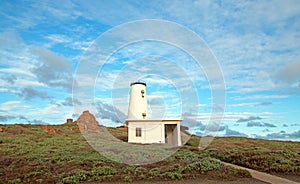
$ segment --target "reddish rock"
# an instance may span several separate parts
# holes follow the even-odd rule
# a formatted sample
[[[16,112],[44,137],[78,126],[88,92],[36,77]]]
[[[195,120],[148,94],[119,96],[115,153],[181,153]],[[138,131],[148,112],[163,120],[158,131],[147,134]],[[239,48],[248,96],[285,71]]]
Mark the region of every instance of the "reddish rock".
[[[0,132],[5,132],[5,128],[0,128]]]
[[[47,126],[42,126],[43,130],[48,133],[57,134],[57,132],[52,126],[46,125]]]
[[[69,118],[70,119],[67,119],[66,123],[69,124],[73,124],[73,122],[74,124],[73,119]]]
[[[100,130],[99,124],[93,114],[92,114],[88,111],[84,111],[79,117],[76,121],[80,131],[82,132],[91,131],[95,132],[99,132]]]

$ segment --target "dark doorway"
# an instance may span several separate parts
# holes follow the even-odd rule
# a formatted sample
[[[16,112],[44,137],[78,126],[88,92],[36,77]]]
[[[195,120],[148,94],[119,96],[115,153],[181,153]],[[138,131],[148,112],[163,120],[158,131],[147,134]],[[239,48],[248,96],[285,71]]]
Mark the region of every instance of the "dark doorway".
[[[179,134],[178,136],[177,124],[166,124],[164,125],[165,131],[165,143],[169,145],[176,146],[178,146],[178,138]]]

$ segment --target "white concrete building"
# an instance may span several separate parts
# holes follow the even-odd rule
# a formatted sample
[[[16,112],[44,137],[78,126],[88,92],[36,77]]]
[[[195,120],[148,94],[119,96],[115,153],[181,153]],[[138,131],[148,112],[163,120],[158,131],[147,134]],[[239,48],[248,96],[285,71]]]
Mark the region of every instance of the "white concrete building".
[[[157,143],[165,143],[174,146],[181,146],[180,124],[181,120],[177,119],[167,119],[163,120],[157,119],[148,119],[148,110],[146,90],[146,83],[140,82],[135,82],[130,85],[131,87],[129,104],[128,111],[128,118],[126,121],[128,128],[128,143],[140,143],[144,144]]]

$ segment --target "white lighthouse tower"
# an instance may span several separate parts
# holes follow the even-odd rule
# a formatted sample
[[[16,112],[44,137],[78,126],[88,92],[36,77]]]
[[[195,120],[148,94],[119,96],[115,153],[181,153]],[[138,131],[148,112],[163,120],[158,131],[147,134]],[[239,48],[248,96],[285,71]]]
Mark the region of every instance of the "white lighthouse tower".
[[[128,112],[128,119],[138,119],[140,120],[149,118],[148,117],[148,108],[146,92],[146,83],[140,82],[134,82],[129,86],[131,86],[130,95],[129,105]]]
[[[130,97],[128,111],[128,118],[126,121],[128,128],[128,142],[133,143],[151,144],[152,143],[161,143],[168,144],[172,146],[181,146],[181,142],[180,125],[181,119],[149,119],[148,114],[148,108],[146,90],[146,83],[142,82],[133,82],[131,84]]]

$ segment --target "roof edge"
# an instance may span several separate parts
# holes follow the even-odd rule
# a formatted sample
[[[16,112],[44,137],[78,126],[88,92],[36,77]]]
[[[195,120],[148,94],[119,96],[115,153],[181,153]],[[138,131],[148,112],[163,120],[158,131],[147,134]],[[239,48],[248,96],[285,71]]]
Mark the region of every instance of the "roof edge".
[[[139,121],[144,122],[142,121],[147,122],[155,122],[159,121],[160,122],[175,121],[180,121],[181,123],[182,119],[127,119],[125,120],[126,122],[130,121],[134,122]]]
[[[147,86],[145,82],[133,82],[129,85],[131,86],[137,84],[141,84],[145,86]]]

